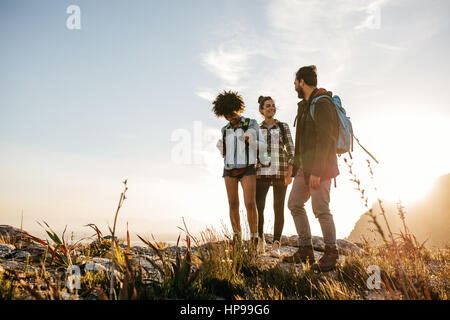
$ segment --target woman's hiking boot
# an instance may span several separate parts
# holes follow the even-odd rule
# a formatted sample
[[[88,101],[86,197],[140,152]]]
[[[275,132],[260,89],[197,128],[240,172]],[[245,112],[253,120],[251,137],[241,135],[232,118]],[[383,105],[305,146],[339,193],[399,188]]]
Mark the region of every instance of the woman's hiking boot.
[[[337,248],[333,247],[325,246],[325,250],[323,255],[319,260],[319,262],[314,265],[313,269],[321,272],[325,272],[330,271],[335,269],[339,256]]]
[[[300,246],[296,252],[291,256],[287,256],[283,258],[284,263],[285,262],[296,263],[308,263],[311,265],[315,263],[313,247],[311,246]]]

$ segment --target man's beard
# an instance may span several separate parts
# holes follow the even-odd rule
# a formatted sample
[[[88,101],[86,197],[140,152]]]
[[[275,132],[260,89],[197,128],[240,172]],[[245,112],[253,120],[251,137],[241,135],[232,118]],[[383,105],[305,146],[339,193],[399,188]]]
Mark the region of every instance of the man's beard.
[[[299,88],[296,88],[296,90],[298,94],[298,98],[303,99],[305,98],[304,92],[301,87],[297,87]]]

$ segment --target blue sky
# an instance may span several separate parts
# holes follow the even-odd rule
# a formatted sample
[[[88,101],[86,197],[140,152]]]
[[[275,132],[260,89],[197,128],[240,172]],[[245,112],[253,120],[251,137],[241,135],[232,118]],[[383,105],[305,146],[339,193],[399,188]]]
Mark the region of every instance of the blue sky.
[[[211,111],[211,99],[222,89],[239,90],[247,104],[246,114],[260,121],[256,101],[260,94],[273,96],[279,108],[277,118],[292,125],[298,100],[293,87],[294,72],[302,65],[317,64],[320,85],[339,95],[352,119],[357,136],[383,163],[375,169],[383,195],[394,200],[400,195],[410,201],[422,195],[437,176],[449,172],[450,154],[446,147],[450,114],[447,93],[449,86],[449,1],[395,1],[204,1],[20,1],[0,0],[0,179],[0,223],[17,225],[24,209],[25,225],[29,230],[37,228],[36,220],[45,220],[60,229],[66,224],[81,233],[84,225],[92,221],[107,230],[106,225],[111,224],[124,179],[129,178],[129,195],[118,223],[129,221],[131,230],[174,238],[183,215],[195,231],[210,225],[221,230],[221,220],[229,224],[225,190],[221,176],[221,160],[214,146],[224,119],[215,119]],[[340,237],[347,236],[363,209],[342,165],[332,204]],[[73,3],[81,8],[81,30],[68,30],[66,8]],[[175,151],[176,146],[187,148],[193,158],[180,160]],[[355,166],[364,174],[364,155],[357,150]],[[285,233],[295,232],[287,207]],[[317,223],[313,223],[313,233],[320,234]]]

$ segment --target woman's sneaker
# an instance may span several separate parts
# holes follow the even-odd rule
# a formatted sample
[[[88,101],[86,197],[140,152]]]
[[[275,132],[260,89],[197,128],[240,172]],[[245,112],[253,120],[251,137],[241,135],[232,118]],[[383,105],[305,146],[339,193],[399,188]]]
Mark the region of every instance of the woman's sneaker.
[[[275,257],[280,257],[281,255],[280,246],[281,248],[280,241],[276,240],[275,240],[272,245],[272,250],[271,248],[270,254]]]
[[[258,239],[257,250],[258,254],[263,254],[265,253],[266,245],[265,239],[262,237],[258,237]]]

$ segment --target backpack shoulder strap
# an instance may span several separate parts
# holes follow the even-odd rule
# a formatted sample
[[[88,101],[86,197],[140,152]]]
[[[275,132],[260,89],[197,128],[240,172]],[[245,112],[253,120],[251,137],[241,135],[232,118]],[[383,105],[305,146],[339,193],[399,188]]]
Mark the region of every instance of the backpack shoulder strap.
[[[249,144],[247,140],[245,140],[245,144],[246,160],[246,166],[248,166],[249,162]],[[250,118],[244,118],[244,123],[242,128],[245,133],[248,129],[250,124]]]
[[[299,117],[300,109],[301,109],[300,106],[298,106],[297,111],[297,112],[296,116],[294,120],[293,127],[296,127],[296,124]]]
[[[243,127],[242,126],[244,132],[246,132],[248,129],[250,124],[250,120],[252,119],[249,118],[244,118],[244,122]]]
[[[329,99],[333,104],[334,106],[334,103],[333,98],[325,94],[321,95],[318,95],[320,96],[314,98],[311,102],[310,107],[310,114],[312,119],[314,120],[314,116],[315,106],[316,103],[320,98],[325,97]]]
[[[278,121],[278,124],[280,128],[280,130],[284,137],[286,131],[283,123],[284,122]]]
[[[222,136],[223,148],[223,154],[225,158],[226,155],[226,136],[227,126],[225,126],[223,132]]]
[[[282,138],[283,143],[287,144],[286,143],[286,131],[284,125],[284,123],[283,123],[279,121],[278,120],[278,125],[280,129],[280,131]]]
[[[288,138],[286,132],[286,130],[284,126],[284,123],[280,122],[278,122],[279,128],[280,126],[280,131],[283,144],[284,144],[283,149],[287,156],[288,156],[288,150],[287,152],[288,144]]]

